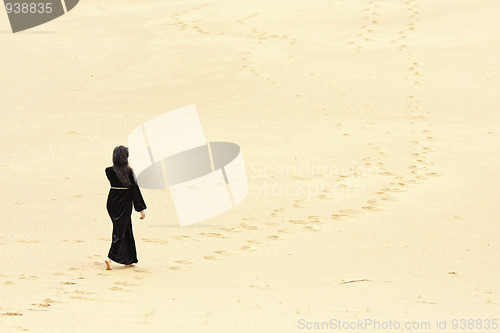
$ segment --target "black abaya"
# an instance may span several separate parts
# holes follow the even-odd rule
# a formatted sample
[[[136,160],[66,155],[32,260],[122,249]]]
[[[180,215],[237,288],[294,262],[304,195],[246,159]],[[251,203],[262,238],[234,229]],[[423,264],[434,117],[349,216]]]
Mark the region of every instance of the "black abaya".
[[[121,183],[112,167],[105,168],[106,176],[110,182],[111,187],[117,187],[121,189],[111,188],[108,195],[107,202],[107,211],[113,223],[112,243],[109,251],[108,258],[118,263],[127,265],[138,263],[134,238],[133,236],[131,215],[132,211],[132,207],[139,212],[147,208],[144,201],[135,176],[131,169],[128,176],[133,185],[125,189]]]

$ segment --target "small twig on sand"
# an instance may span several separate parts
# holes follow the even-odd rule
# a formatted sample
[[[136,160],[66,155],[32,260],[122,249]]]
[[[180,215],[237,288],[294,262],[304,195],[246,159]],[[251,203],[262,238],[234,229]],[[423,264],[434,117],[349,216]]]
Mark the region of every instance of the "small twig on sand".
[[[369,281],[371,280],[365,279],[356,279],[358,280],[343,281],[338,284],[345,284],[358,282]]]

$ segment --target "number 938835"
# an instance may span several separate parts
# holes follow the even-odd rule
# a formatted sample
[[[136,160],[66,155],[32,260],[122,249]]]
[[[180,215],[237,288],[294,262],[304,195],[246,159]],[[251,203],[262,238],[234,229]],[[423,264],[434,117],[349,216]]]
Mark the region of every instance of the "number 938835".
[[[52,13],[53,9],[52,7],[52,3],[47,3],[25,2],[14,2],[12,3],[6,3],[5,6],[7,14],[48,14]]]

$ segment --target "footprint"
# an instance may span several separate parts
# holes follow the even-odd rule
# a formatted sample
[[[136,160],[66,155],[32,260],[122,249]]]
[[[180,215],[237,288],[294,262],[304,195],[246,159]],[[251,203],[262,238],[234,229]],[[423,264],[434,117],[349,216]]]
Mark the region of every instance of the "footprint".
[[[366,210],[373,211],[378,211],[383,210],[378,208],[377,208],[373,206],[363,206],[362,208]]]
[[[359,214],[360,212],[356,210],[352,209],[343,209],[341,210],[338,211],[344,214],[349,215]]]
[[[263,222],[264,225],[276,226],[280,224],[276,222]]]
[[[164,245],[168,244],[168,242],[163,240],[155,239],[150,239],[142,238],[141,240],[145,241],[143,242],[153,243],[157,244]]]
[[[172,270],[182,270],[183,268],[183,267],[179,265],[174,265],[176,266],[169,266],[169,269]]]
[[[321,231],[321,229],[315,226],[304,226],[305,229],[311,231]]]
[[[405,192],[407,191],[400,188],[394,187],[387,187],[389,188],[384,188],[384,191],[389,192]]]
[[[242,230],[238,230],[237,228],[232,227],[230,228],[226,227],[224,228],[219,228],[218,230],[224,231],[232,233],[242,232]]]
[[[222,255],[233,255],[237,253],[235,253],[230,251],[222,250],[216,250],[218,251],[213,251],[216,253]]]
[[[212,237],[224,239],[228,238],[228,237],[221,235],[223,234],[215,233],[198,233],[201,235],[207,237]]]
[[[49,298],[45,298],[44,301],[44,302],[49,303],[61,303],[63,302],[56,301]]]
[[[34,240],[27,240],[29,241],[23,240],[18,240],[20,241],[15,241],[13,242],[22,243],[26,243],[30,244],[39,243],[42,241]]]
[[[114,286],[115,287],[111,287],[108,289],[115,291],[119,291],[124,290],[124,289],[120,287]]]
[[[271,212],[271,216],[277,216],[282,215],[280,214],[286,212],[286,210],[282,208],[280,209],[274,209],[272,213]]]
[[[223,258],[222,257],[212,256],[204,256],[203,258],[207,260],[223,260]]]
[[[426,173],[427,176],[435,177],[439,177],[443,175],[433,172],[431,173]]]
[[[124,281],[122,282],[115,282],[115,284],[123,286],[138,286],[138,284],[131,282]]]
[[[290,223],[297,224],[305,224],[310,223],[304,220],[289,220]]]
[[[32,303],[34,304],[30,304],[41,308],[47,308],[51,306],[51,304],[47,303]]]
[[[393,197],[387,194],[383,194],[381,198],[381,200],[388,201],[396,201],[398,200]]]
[[[80,295],[76,296],[70,296],[71,299],[86,300],[91,301],[95,300],[94,299],[82,296],[78,296]]]
[[[31,311],[35,311],[42,312],[48,311],[48,309],[46,308],[38,307],[36,308],[28,308],[27,310]],[[36,304],[31,304],[34,305]]]
[[[90,292],[79,290],[75,290],[73,293],[77,294],[86,295],[93,294],[97,294],[94,292]]]
[[[259,230],[259,228],[258,227],[253,225],[249,225],[245,223],[240,223],[240,225],[243,229],[250,230]]]
[[[176,238],[174,239],[180,240],[184,240],[191,239],[191,237],[189,236],[181,235],[177,235],[172,237]]]
[[[183,235],[177,235],[172,237],[176,238],[174,239],[181,240],[187,240],[200,241],[200,240],[193,238],[189,236]]]

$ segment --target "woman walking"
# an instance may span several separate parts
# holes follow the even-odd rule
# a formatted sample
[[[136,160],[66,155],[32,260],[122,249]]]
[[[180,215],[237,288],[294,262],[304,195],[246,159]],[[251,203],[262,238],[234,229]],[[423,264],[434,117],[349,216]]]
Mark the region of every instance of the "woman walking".
[[[128,148],[124,146],[116,146],[113,152],[113,166],[105,169],[106,176],[110,182],[111,187],[108,195],[106,208],[113,224],[112,243],[106,260],[105,261],[107,270],[111,270],[111,261],[128,266],[132,266],[138,262],[132,228],[132,222],[131,218],[132,208],[141,213],[140,219],[144,219],[146,206],[139,188],[136,177],[133,170],[128,164],[128,159],[129,155]]]

